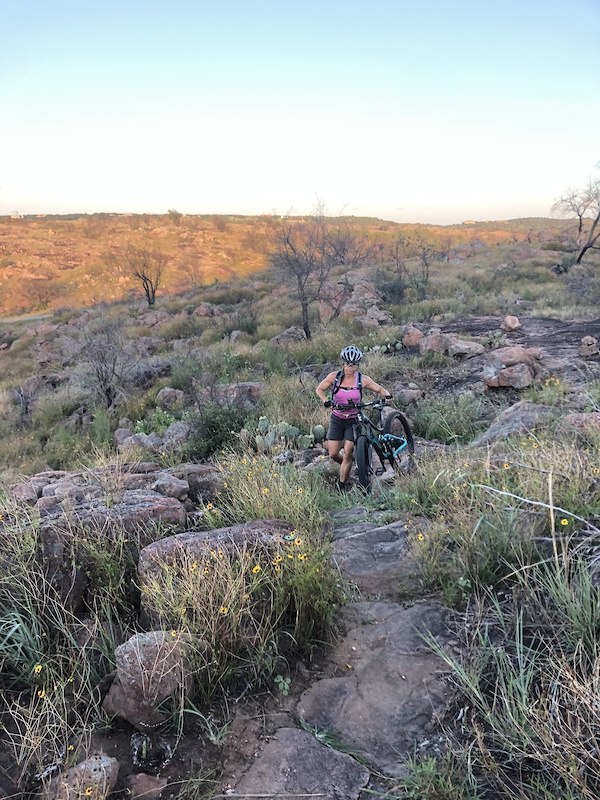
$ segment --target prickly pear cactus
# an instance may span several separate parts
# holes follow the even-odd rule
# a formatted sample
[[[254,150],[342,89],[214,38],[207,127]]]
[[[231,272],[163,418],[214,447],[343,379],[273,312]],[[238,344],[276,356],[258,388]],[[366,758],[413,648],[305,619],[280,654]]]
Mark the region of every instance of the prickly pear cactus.
[[[260,416],[257,427],[260,434],[265,434],[268,430],[270,425],[269,420],[266,416]]]
[[[323,425],[319,424],[312,427],[312,433],[315,442],[319,443],[325,440],[325,429]]]

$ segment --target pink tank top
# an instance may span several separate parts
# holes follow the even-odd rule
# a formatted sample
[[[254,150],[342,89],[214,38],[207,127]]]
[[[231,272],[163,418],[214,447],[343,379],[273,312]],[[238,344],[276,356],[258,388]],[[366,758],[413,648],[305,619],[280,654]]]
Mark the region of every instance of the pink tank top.
[[[333,398],[334,403],[342,404],[361,403],[361,392],[358,386],[358,372],[355,375],[355,384],[353,388],[338,387]],[[344,410],[334,409],[332,413],[335,416],[342,419],[350,419],[356,417],[358,413],[358,409]]]

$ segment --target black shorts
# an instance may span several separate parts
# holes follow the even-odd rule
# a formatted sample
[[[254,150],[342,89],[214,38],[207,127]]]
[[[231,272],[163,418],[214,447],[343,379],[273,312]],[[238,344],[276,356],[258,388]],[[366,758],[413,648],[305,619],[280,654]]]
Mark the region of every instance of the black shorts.
[[[342,440],[354,441],[353,425],[356,423],[356,417],[348,419],[342,419],[332,414],[326,436],[327,440],[334,441],[344,441]]]

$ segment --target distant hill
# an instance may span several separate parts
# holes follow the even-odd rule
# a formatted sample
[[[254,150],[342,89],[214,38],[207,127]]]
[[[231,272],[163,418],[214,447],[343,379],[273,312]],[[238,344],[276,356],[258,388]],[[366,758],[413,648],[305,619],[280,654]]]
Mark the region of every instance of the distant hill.
[[[163,215],[129,214],[81,214],[11,217],[0,217],[0,315],[5,316],[63,307],[75,307],[119,300],[140,291],[139,283],[129,274],[123,255],[128,248],[158,252],[164,256],[165,264],[160,293],[171,293],[240,277],[264,270],[268,265],[268,255],[273,242],[274,218],[269,216],[182,215],[173,211]],[[571,221],[537,218],[479,222],[466,221],[458,225],[441,226],[399,223],[373,218],[347,216],[333,220],[367,236],[374,243],[388,243],[398,237],[416,236],[434,246],[448,247],[476,242],[486,246],[523,241],[538,243],[561,239],[572,226]]]

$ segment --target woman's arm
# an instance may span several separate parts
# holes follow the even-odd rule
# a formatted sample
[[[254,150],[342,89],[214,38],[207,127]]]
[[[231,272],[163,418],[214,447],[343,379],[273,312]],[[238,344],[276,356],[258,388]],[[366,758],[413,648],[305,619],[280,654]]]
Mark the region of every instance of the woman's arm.
[[[327,398],[325,391],[333,385],[336,376],[336,372],[332,372],[324,378],[316,388],[316,393],[319,398],[322,402],[326,402]]]
[[[391,393],[386,389],[380,385],[374,382],[370,377],[363,375],[362,382],[363,387],[375,393],[379,394],[382,398],[387,399],[391,399]]]

